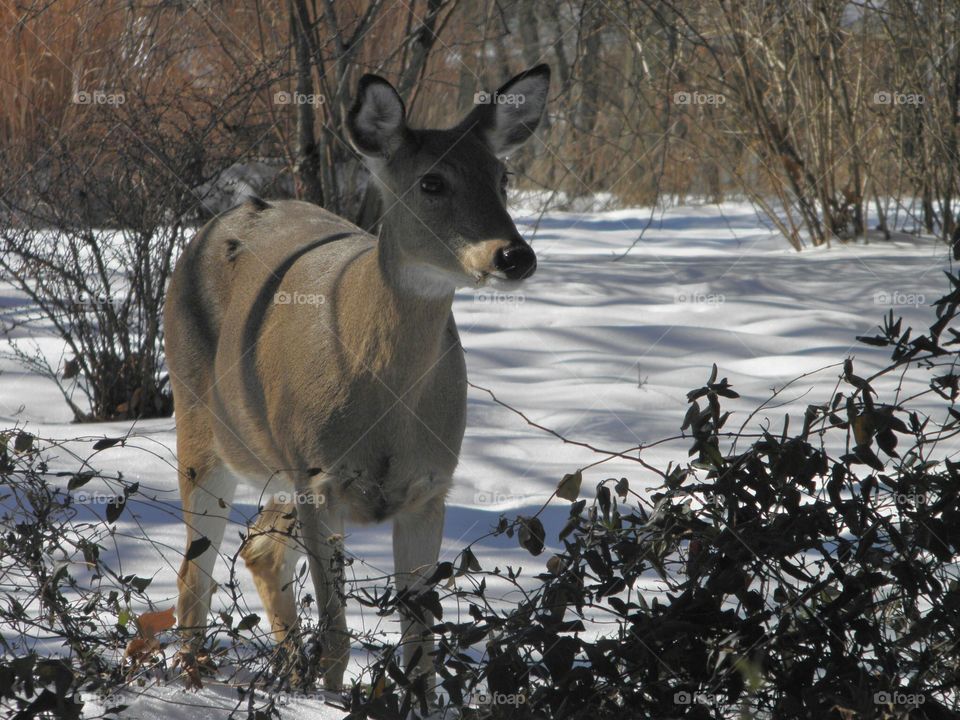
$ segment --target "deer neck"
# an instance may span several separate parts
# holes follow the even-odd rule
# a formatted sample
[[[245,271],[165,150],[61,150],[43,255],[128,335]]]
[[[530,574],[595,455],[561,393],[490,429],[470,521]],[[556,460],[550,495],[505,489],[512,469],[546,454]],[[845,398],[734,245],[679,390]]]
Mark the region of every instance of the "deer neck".
[[[440,281],[426,270],[411,262],[389,235],[382,233],[376,248],[358,259],[349,297],[357,300],[351,324],[356,327],[344,334],[355,355],[358,371],[366,370],[395,389],[405,391],[415,382],[429,375],[444,351],[443,337],[451,314],[454,289],[454,284]]]

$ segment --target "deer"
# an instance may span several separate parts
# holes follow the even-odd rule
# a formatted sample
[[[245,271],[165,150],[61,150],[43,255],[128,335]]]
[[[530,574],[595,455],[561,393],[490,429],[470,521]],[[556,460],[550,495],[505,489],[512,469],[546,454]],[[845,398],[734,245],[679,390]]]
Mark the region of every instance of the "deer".
[[[166,358],[174,398],[179,482],[188,546],[178,574],[177,622],[187,648],[202,640],[215,588],[213,575],[235,490],[242,482],[261,491],[266,503],[248,531],[239,552],[252,575],[278,644],[289,638],[299,622],[294,577],[297,561],[306,554],[321,628],[319,665],[325,689],[341,690],[350,652],[343,591],[344,524],[391,521],[396,589],[411,596],[437,567],[443,534],[446,497],[452,485],[466,425],[467,381],[465,359],[452,309],[457,288],[519,283],[535,273],[537,256],[519,232],[506,207],[507,171],[503,160],[534,135],[544,113],[550,80],[550,67],[541,64],[512,78],[493,95],[479,94],[476,106],[452,129],[411,129],[404,103],[390,82],[374,74],[363,75],[345,122],[346,135],[368,170],[385,209],[377,237],[320,207],[303,201],[250,199],[209,221],[183,249],[169,283],[164,313]],[[433,674],[432,615],[411,605],[401,616],[400,633],[404,663],[419,675]]]

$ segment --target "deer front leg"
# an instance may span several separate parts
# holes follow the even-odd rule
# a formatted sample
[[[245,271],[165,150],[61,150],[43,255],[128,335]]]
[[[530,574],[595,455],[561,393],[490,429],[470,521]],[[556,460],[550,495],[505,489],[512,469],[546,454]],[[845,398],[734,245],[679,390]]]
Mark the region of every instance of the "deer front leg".
[[[324,686],[330,690],[340,690],[348,661],[350,647],[342,599],[342,518],[336,509],[326,504],[323,496],[314,492],[308,482],[298,483],[296,504],[298,517],[300,521],[304,546],[308,559],[322,630],[322,653],[321,666],[324,672]]]
[[[408,588],[416,591],[432,573],[436,565],[442,540],[445,510],[444,498],[440,496],[432,499],[413,512],[398,514],[394,522],[393,538],[395,567],[398,591]],[[401,620],[404,666],[408,666],[419,647],[423,650],[415,672],[428,674],[428,685],[432,686],[434,675],[432,654],[434,647],[433,637],[428,628],[435,620],[430,613],[410,610]]]

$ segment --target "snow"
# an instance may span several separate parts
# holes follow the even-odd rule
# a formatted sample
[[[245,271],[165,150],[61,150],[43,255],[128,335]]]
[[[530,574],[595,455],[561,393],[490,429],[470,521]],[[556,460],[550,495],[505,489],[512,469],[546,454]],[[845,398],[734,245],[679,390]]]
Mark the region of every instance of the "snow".
[[[926,306],[946,290],[947,248],[928,238],[848,244],[795,252],[746,203],[676,207],[653,215],[649,209],[517,216],[521,232],[532,238],[540,265],[536,275],[518,290],[464,290],[454,303],[471,381],[564,438],[619,452],[679,434],[689,389],[704,384],[714,361],[743,399],[725,403],[735,428],[778,387],[801,374],[814,373],[792,384],[750,422],[754,429],[767,422],[779,428],[784,414],[830,398],[841,370],[836,364],[852,354],[858,374],[865,376],[882,367],[887,353],[855,342],[855,335],[870,334],[891,307],[909,323],[925,328],[933,314]],[[184,542],[176,486],[173,419],[76,426],[54,386],[6,359],[0,361],[0,413],[5,427],[18,423],[42,438],[90,438],[66,447],[86,458],[96,437],[130,435],[128,445],[98,452],[93,463],[103,472],[120,471],[156,500],[132,502],[118,523],[117,560],[125,571],[155,578],[148,592],[156,609],[175,603],[175,576]],[[465,545],[489,533],[502,512],[530,514],[541,507],[564,474],[607,458],[536,428],[480,390],[470,389],[466,436],[446,519],[442,559],[452,560]],[[149,688],[123,701],[130,705],[123,717],[225,718],[237,702],[235,687],[208,687],[196,694],[175,685]],[[541,571],[568,512],[566,502],[554,501],[543,515],[549,550],[535,559],[508,538],[484,538],[472,547],[483,568],[521,566],[528,577]],[[356,558],[349,572],[356,580],[387,574],[393,566],[389,527],[348,527],[347,549]],[[651,489],[657,479],[634,461],[615,457],[584,471],[584,490],[607,477],[628,477],[633,489]],[[242,523],[255,512],[257,498],[249,491],[238,498],[222,553],[229,558],[236,552]],[[319,697],[289,698],[283,717],[339,718],[343,716]],[[354,604],[347,608],[351,629],[396,634],[397,626]],[[644,449],[643,460],[658,467],[686,459],[687,441],[681,440]],[[248,611],[266,616],[246,571],[238,574]],[[60,340],[40,332],[33,337],[50,357],[59,357]],[[92,504],[113,492],[93,483],[84,488]],[[8,286],[0,286],[0,306],[11,306],[17,296]],[[351,673],[366,663],[364,652],[354,649]],[[230,599],[222,588],[213,605],[226,608]],[[646,226],[643,237],[626,257],[621,256]],[[907,395],[921,387],[907,383],[901,391]],[[446,619],[457,619],[457,607],[448,607]],[[894,389],[880,384],[881,397]],[[217,572],[226,581],[226,563]]]

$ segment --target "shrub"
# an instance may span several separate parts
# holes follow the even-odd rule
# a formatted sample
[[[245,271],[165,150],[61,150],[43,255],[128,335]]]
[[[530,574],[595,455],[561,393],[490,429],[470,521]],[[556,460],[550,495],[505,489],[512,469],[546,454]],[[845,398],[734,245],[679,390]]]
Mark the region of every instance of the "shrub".
[[[0,708],[16,718],[49,717],[80,718],[80,688],[103,692],[123,682],[121,659],[124,646],[136,635],[131,603],[142,600],[150,579],[119,574],[101,560],[105,541],[110,540],[109,523],[80,519],[73,497],[57,486],[65,483],[74,490],[101,476],[87,467],[72,473],[52,471],[42,455],[35,437],[16,429],[0,433],[0,585],[4,589],[0,602],[0,648]],[[115,519],[129,497],[137,492],[136,486],[127,486],[106,509],[107,517]]]
[[[800,426],[762,429],[757,435],[725,430],[730,416],[722,406],[738,396],[715,369],[705,385],[688,393],[689,408],[683,427],[693,461],[658,472],[663,483],[648,499],[633,492],[626,477],[600,482],[594,498],[571,501],[569,520],[559,536],[564,550],[548,559],[535,587],[516,608],[499,609],[486,600],[484,576],[469,551],[435,574],[438,583],[453,574],[462,579],[453,589],[431,588],[420,597],[427,607],[438,607],[441,593],[469,608],[468,622],[440,621],[435,628],[441,639],[436,665],[453,706],[481,694],[492,703],[471,710],[477,718],[773,717],[778,718],[953,717],[960,701],[960,574],[960,462],[954,459],[960,427],[958,392],[960,277],[951,277],[952,291],[935,304],[936,316],[927,333],[915,336],[890,314],[878,335],[860,340],[893,350],[890,366],[868,378],[857,376],[852,360],[844,362],[838,390],[826,403],[808,406]],[[409,708],[425,707],[423,688],[410,683],[390,652],[385,652],[368,677],[373,693],[354,687],[351,718],[402,717]],[[944,418],[925,417],[909,408],[916,397],[882,403],[873,385],[878,377],[920,368],[931,374],[926,392],[943,400]],[[513,533],[535,556],[543,551],[543,525],[535,517],[501,521],[496,533]],[[565,477],[557,494],[572,499],[578,495],[579,475]],[[644,597],[651,578],[661,590]],[[384,609],[405,600],[385,597]],[[498,577],[522,588],[514,575]]]
[[[0,715],[17,719],[90,717],[88,701],[93,695],[108,716],[121,713],[133,697],[173,681],[200,688],[211,674],[237,689],[235,713],[258,720],[276,715],[284,697],[293,692],[308,695],[319,674],[314,651],[319,630],[305,603],[303,620],[290,646],[275,646],[257,615],[247,609],[234,576],[239,553],[224,557],[232,577],[225,587],[233,601],[208,626],[201,650],[189,658],[178,656],[179,639],[169,634],[176,621],[169,599],[159,606],[147,595],[153,579],[122,571],[124,530],[116,523],[131,516],[180,517],[179,506],[142,489],[119,473],[107,474],[92,470],[97,452],[112,447],[137,452],[127,438],[102,438],[92,443],[92,457],[76,454],[88,442],[40,439],[17,428],[0,431]],[[148,531],[141,539],[152,542]],[[296,645],[303,652],[289,652]]]
[[[251,98],[276,75],[269,67],[250,68],[222,80],[224,87],[178,82],[179,73],[163,74],[183,62],[179,52],[155,48],[151,73],[125,73],[111,79],[107,90],[80,89],[72,99],[58,96],[63,122],[39,122],[30,134],[0,147],[0,279],[13,285],[24,299],[19,306],[7,307],[0,329],[12,342],[14,356],[30,369],[55,381],[77,422],[168,416],[172,413],[172,396],[163,362],[162,310],[166,285],[179,252],[201,222],[211,216],[224,183],[224,171],[258,149],[230,130],[251,114]],[[124,63],[122,43],[100,48],[106,54],[97,61],[107,67]],[[63,343],[63,352],[40,352],[37,337]]]

